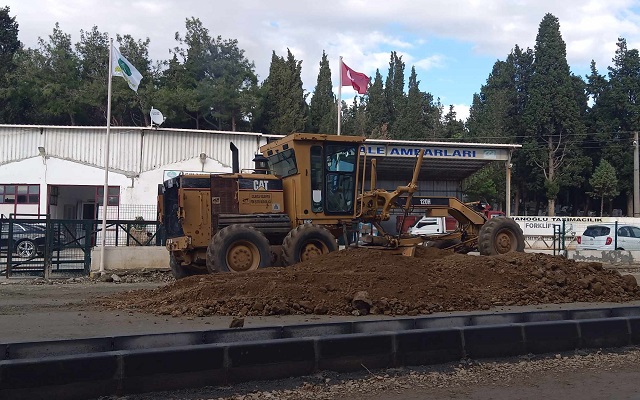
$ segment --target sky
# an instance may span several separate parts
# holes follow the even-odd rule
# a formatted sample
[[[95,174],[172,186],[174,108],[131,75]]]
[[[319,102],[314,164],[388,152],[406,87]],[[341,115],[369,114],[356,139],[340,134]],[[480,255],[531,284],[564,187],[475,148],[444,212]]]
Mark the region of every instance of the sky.
[[[406,64],[405,77],[406,83],[413,65],[416,69],[420,89],[430,93],[446,107],[453,104],[459,119],[466,119],[474,93],[479,93],[497,60],[505,60],[516,44],[522,48],[534,48],[539,25],[545,14],[550,13],[559,18],[561,34],[567,46],[567,59],[572,72],[583,77],[589,73],[591,60],[595,60],[600,74],[606,73],[614,54],[618,37],[626,38],[629,48],[640,47],[640,0],[385,0],[326,0],[322,1],[302,0],[110,0],[10,0],[4,2],[19,25],[19,39],[26,47],[37,48],[39,36],[47,40],[57,21],[63,32],[70,34],[74,43],[79,42],[81,30],[88,31],[94,26],[111,36],[129,34],[136,39],[150,39],[149,53],[152,60],[167,60],[171,56],[169,50],[177,45],[175,34],[185,35],[185,19],[197,17],[213,38],[219,35],[224,39],[237,39],[239,48],[244,49],[246,58],[253,62],[261,83],[268,75],[272,52],[285,57],[289,48],[297,60],[302,60],[302,77],[304,89],[313,93],[323,50],[328,54],[335,94],[338,94],[338,68],[340,55],[350,68],[374,77],[377,68],[384,78],[388,71],[390,52],[396,50]],[[351,87],[343,87],[342,99],[351,103],[355,93]]]

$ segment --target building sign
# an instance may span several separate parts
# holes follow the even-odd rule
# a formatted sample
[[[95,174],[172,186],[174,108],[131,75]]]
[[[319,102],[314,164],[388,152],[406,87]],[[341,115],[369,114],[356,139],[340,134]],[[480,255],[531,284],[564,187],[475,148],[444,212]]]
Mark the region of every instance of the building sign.
[[[164,170],[163,175],[163,182],[164,182],[175,177],[176,177],[181,174],[210,174],[210,172],[194,171],[171,170],[170,170]]]
[[[638,224],[638,220],[627,217],[580,217],[558,216],[548,217],[550,216],[511,216],[521,227],[525,236],[553,236],[554,232],[554,225],[559,226],[558,230],[565,229],[565,236],[572,236],[581,235],[588,225],[603,223],[614,223],[617,221],[620,223]]]
[[[164,172],[163,181],[166,181],[179,175],[181,171],[169,170],[165,170]]]
[[[360,154],[370,156],[411,157],[417,157],[422,150],[426,158],[472,159],[508,160],[508,149],[488,149],[465,147],[442,147],[436,146],[420,147],[409,145],[364,144],[360,150]]]
[[[549,250],[558,245],[554,240],[554,224],[556,233],[561,232],[564,228],[565,245],[568,250],[573,250],[577,244],[576,237],[581,236],[589,225],[605,223],[612,224],[616,222],[620,224],[628,224],[640,226],[640,219],[631,217],[585,217],[555,216],[551,217],[547,216],[512,216],[522,229],[525,237],[525,248]]]

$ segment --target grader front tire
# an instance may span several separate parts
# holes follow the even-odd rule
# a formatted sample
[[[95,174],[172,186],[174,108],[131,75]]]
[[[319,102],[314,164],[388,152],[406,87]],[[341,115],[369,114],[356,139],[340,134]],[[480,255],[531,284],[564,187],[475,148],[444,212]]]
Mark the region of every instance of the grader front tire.
[[[297,227],[290,231],[283,241],[283,257],[286,265],[288,266],[320,256],[338,250],[337,242],[334,236],[325,228],[321,226],[312,224],[305,224]]]

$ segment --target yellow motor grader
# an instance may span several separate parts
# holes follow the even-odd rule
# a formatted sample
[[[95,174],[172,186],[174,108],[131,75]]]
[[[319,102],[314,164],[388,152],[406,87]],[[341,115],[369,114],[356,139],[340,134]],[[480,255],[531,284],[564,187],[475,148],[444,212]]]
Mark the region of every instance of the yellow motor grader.
[[[361,222],[371,223],[378,228],[379,236],[364,236],[361,245],[385,249],[412,256],[416,246],[427,242],[438,247],[464,251],[476,250],[485,255],[499,254],[511,251],[524,251],[523,233],[515,221],[505,217],[487,219],[483,214],[454,198],[436,197],[413,197],[424,154],[419,154],[411,181],[391,192],[376,188],[375,160],[370,160],[370,190],[364,191],[366,158],[359,153],[365,137],[296,133],[260,147],[262,154],[255,158],[256,165],[254,170],[220,174],[182,174],[159,185],[158,200],[159,219],[165,230],[172,272],[178,278],[200,273],[251,271],[262,267],[290,265],[337,250],[339,237],[347,244]],[[392,235],[385,232],[380,223],[389,219],[392,208],[401,208],[406,213],[415,206],[415,198],[427,215],[438,216],[450,215],[458,220],[459,230],[436,238],[407,235]]]

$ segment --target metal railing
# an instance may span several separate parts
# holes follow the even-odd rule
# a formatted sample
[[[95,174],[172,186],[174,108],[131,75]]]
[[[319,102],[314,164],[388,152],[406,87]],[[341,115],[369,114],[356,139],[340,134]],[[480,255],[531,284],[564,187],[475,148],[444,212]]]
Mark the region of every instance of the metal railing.
[[[20,275],[49,277],[50,274],[67,275],[85,275],[89,273],[91,262],[91,249],[102,244],[102,236],[106,234],[106,246],[165,246],[164,231],[157,221],[131,220],[107,220],[106,231],[102,232],[102,220],[75,220],[53,219],[46,215],[10,215],[10,217],[0,219],[0,273],[8,277]]]

